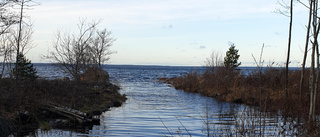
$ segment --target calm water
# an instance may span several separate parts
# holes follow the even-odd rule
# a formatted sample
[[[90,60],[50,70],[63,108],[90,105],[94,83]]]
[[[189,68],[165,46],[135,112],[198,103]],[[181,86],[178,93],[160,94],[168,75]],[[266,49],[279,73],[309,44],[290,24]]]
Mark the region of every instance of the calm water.
[[[93,127],[89,134],[77,133],[69,131],[53,130],[45,132],[38,130],[34,136],[183,136],[208,136],[224,136],[228,134],[241,133],[245,135],[258,135],[262,130],[264,135],[276,135],[280,132],[287,133],[280,128],[283,124],[278,116],[267,114],[256,113],[255,109],[243,106],[220,102],[214,99],[191,93],[187,93],[173,88],[166,84],[157,82],[159,78],[164,77],[169,78],[183,75],[194,70],[203,71],[205,68],[197,67],[176,67],[154,66],[132,66],[110,65],[103,68],[109,72],[111,81],[115,84],[119,84],[121,88],[120,92],[127,95],[128,99],[120,108],[113,108],[109,111],[105,112],[101,115],[101,124]],[[57,66],[38,64],[36,66],[39,76],[51,79],[66,76]],[[265,118],[260,118],[262,114]]]

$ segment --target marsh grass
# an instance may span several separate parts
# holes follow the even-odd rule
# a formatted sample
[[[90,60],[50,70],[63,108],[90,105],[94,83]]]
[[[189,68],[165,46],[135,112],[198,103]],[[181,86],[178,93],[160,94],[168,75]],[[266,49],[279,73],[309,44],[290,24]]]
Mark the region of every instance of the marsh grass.
[[[282,133],[287,133],[292,132],[292,134],[313,136],[315,135],[319,135],[318,128],[319,130],[319,119],[311,125],[307,123],[309,108],[309,90],[307,86],[303,87],[303,91],[301,95],[299,91],[300,79],[300,70],[290,70],[288,76],[289,78],[288,97],[285,96],[284,88],[285,74],[285,70],[281,68],[268,66],[263,68],[259,66],[256,70],[244,72],[239,70],[232,70],[221,67],[215,67],[209,68],[203,73],[192,72],[180,77],[170,79],[166,81],[177,89],[181,89],[188,92],[198,93],[206,96],[213,97],[221,101],[225,101],[234,103],[245,104],[249,106],[258,107],[258,112],[254,112],[254,115],[258,115],[260,119],[259,121],[250,121],[250,122],[242,120],[242,116],[237,116],[235,126],[238,133],[244,132],[248,135],[260,133],[260,135],[265,133],[264,129],[265,125],[264,121],[266,117],[264,113],[274,113],[283,117],[284,118],[278,121],[283,121],[283,125],[278,125],[283,129]],[[244,128],[245,125],[254,129],[258,124],[254,124],[259,122],[258,127],[262,127],[257,130],[248,130],[248,128]],[[320,115],[320,106],[316,105],[317,115]],[[308,85],[309,79],[305,78],[304,85]],[[231,132],[231,129],[224,129],[224,132]],[[307,68],[306,75],[308,75],[309,71]],[[320,100],[317,100],[318,104],[320,104]],[[247,125],[251,122],[251,125]]]
[[[234,71],[230,71],[224,68],[217,68],[214,70],[208,70],[203,74],[199,74],[196,72],[192,72],[183,76],[169,80],[168,84],[169,83],[173,85],[177,89],[181,89],[190,92],[198,93],[202,94],[206,96],[213,97],[217,98],[218,100],[243,104],[246,104],[252,106],[260,106],[262,110],[274,111],[278,111],[280,108],[283,112],[282,113],[290,115],[290,113],[297,114],[303,114],[308,108],[307,106],[309,102],[309,96],[308,87],[304,87],[304,91],[302,95],[302,101],[299,101],[299,82],[300,70],[294,70],[290,71],[289,76],[290,85],[289,88],[289,96],[290,97],[286,98],[283,90],[284,88],[284,70],[280,68],[268,68],[261,74],[255,70],[251,72],[246,75],[242,75],[239,70]],[[305,82],[307,86],[308,80],[306,77]],[[287,104],[284,102],[288,102]]]

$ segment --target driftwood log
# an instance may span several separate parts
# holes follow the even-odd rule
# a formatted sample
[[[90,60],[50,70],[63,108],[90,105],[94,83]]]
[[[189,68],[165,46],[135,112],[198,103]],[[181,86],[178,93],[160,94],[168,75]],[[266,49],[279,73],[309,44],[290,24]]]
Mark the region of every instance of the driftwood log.
[[[80,123],[85,123],[99,120],[98,118],[90,117],[89,118],[88,114],[71,108],[59,105],[47,104],[45,104],[41,106],[41,109],[43,109],[51,112],[52,113],[65,117],[72,120],[76,121]]]

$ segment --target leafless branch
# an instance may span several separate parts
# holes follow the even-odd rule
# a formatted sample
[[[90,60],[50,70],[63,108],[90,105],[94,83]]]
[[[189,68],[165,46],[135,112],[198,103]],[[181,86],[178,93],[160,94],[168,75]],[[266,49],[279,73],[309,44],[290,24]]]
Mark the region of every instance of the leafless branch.
[[[86,23],[86,20],[80,20],[80,22],[77,26],[79,31],[75,34],[63,33],[60,30],[57,34],[54,43],[54,51],[50,52],[49,56],[43,56],[44,58],[53,60],[58,63],[62,65],[68,73],[72,75],[75,80],[80,80],[80,76],[81,72],[85,70],[86,68],[91,67],[101,68],[101,66],[105,61],[109,59],[109,55],[113,53],[108,49],[112,45],[115,39],[111,37],[111,32],[105,29],[101,31],[97,30],[97,26],[100,22],[93,21],[92,23]]]

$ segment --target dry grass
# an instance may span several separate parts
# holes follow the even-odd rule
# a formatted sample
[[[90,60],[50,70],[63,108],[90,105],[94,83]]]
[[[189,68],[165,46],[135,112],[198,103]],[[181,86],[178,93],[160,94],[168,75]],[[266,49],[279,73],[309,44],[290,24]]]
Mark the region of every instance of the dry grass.
[[[268,68],[262,71],[256,70],[251,72],[247,75],[241,75],[240,71],[236,70],[229,70],[223,67],[209,68],[204,74],[198,74],[197,72],[193,72],[181,77],[169,79],[168,82],[178,89],[182,89],[189,92],[199,93],[203,95],[216,98],[221,101],[223,101],[246,104],[252,106],[259,106],[260,111],[269,112],[280,112],[283,116],[292,118],[293,119],[298,119],[306,123],[309,110],[309,90],[307,86],[309,81],[308,77],[305,78],[305,86],[301,95],[299,91],[300,81],[300,71],[289,71],[289,87],[288,89],[289,97],[285,97],[284,86],[284,79],[285,81],[284,69],[276,68]],[[319,120],[309,129],[309,133],[316,132],[319,127]],[[317,105],[316,108],[318,116],[320,113],[320,105]],[[309,70],[306,71],[306,76],[308,76]],[[318,104],[320,104],[320,100],[317,100]],[[314,133],[317,135],[320,133]]]

